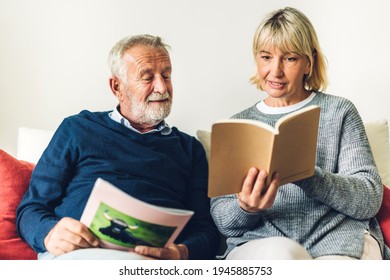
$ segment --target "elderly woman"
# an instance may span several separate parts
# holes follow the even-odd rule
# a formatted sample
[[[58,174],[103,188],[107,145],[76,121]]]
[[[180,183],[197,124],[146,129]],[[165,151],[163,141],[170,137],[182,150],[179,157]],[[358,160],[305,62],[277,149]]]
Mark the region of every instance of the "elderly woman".
[[[277,174],[268,174],[263,170],[249,169],[239,194],[214,197],[211,202],[211,213],[218,228],[227,238],[227,249],[224,255],[218,257],[229,259],[381,259],[389,255],[388,249],[384,244],[382,234],[375,217],[380,207],[383,193],[382,184],[375,165],[361,117],[353,104],[347,99],[324,93],[327,83],[325,59],[320,47],[315,30],[307,17],[300,11],[288,7],[271,13],[260,23],[254,35],[253,52],[257,68],[256,74],[251,78],[252,83],[267,94],[266,98],[249,108],[236,114],[232,118],[260,120],[273,126],[279,118],[298,109],[311,105],[318,105],[321,109],[315,172],[313,177],[280,186]],[[266,176],[272,176],[271,184],[266,185]]]

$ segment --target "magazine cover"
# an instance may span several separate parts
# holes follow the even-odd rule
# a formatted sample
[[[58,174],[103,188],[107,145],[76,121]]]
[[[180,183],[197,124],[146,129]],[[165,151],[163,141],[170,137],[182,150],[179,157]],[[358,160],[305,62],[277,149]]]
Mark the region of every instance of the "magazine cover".
[[[137,245],[144,245],[156,247],[166,247],[173,243],[193,214],[193,211],[189,211],[155,206],[139,200],[129,195],[105,180],[98,178],[95,184],[80,220],[83,223],[100,239],[102,247],[121,250],[128,250],[128,248],[133,248]]]

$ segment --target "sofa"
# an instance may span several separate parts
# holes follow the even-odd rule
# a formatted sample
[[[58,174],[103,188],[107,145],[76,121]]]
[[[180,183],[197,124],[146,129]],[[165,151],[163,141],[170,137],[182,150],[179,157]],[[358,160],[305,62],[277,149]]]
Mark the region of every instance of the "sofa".
[[[0,208],[0,260],[37,260],[37,255],[17,234],[15,224],[15,212],[20,200],[27,189],[33,168],[53,135],[53,131],[33,128],[21,127],[18,131],[16,156],[14,156],[0,149],[0,197],[1,201]],[[387,120],[384,119],[365,123],[365,126],[374,157],[376,163],[384,185],[384,193],[382,206],[376,217],[380,223],[384,236],[386,244],[390,246],[390,189],[385,186],[390,186],[390,158],[389,129]],[[210,146],[210,131],[198,130],[196,136],[203,145],[207,156],[209,156]],[[225,245],[221,243],[222,248]]]

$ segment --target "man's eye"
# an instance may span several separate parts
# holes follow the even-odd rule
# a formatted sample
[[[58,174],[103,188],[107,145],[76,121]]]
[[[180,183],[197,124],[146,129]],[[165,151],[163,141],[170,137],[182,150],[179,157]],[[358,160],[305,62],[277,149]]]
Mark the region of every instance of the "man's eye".
[[[153,77],[151,76],[150,76],[143,77],[143,80],[146,81],[152,81],[153,79]]]
[[[169,76],[163,76],[163,79],[166,80],[170,80],[172,78]]]

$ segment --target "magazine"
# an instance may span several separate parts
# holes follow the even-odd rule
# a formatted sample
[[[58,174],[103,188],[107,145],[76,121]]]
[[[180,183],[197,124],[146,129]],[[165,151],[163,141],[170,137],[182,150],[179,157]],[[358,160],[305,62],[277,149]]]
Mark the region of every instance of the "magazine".
[[[143,245],[157,247],[167,247],[172,244],[194,213],[193,211],[155,206],[137,199],[124,192],[110,183],[100,178],[98,178],[88,200],[80,221],[87,226],[100,240],[100,247],[127,251],[137,245]]]

